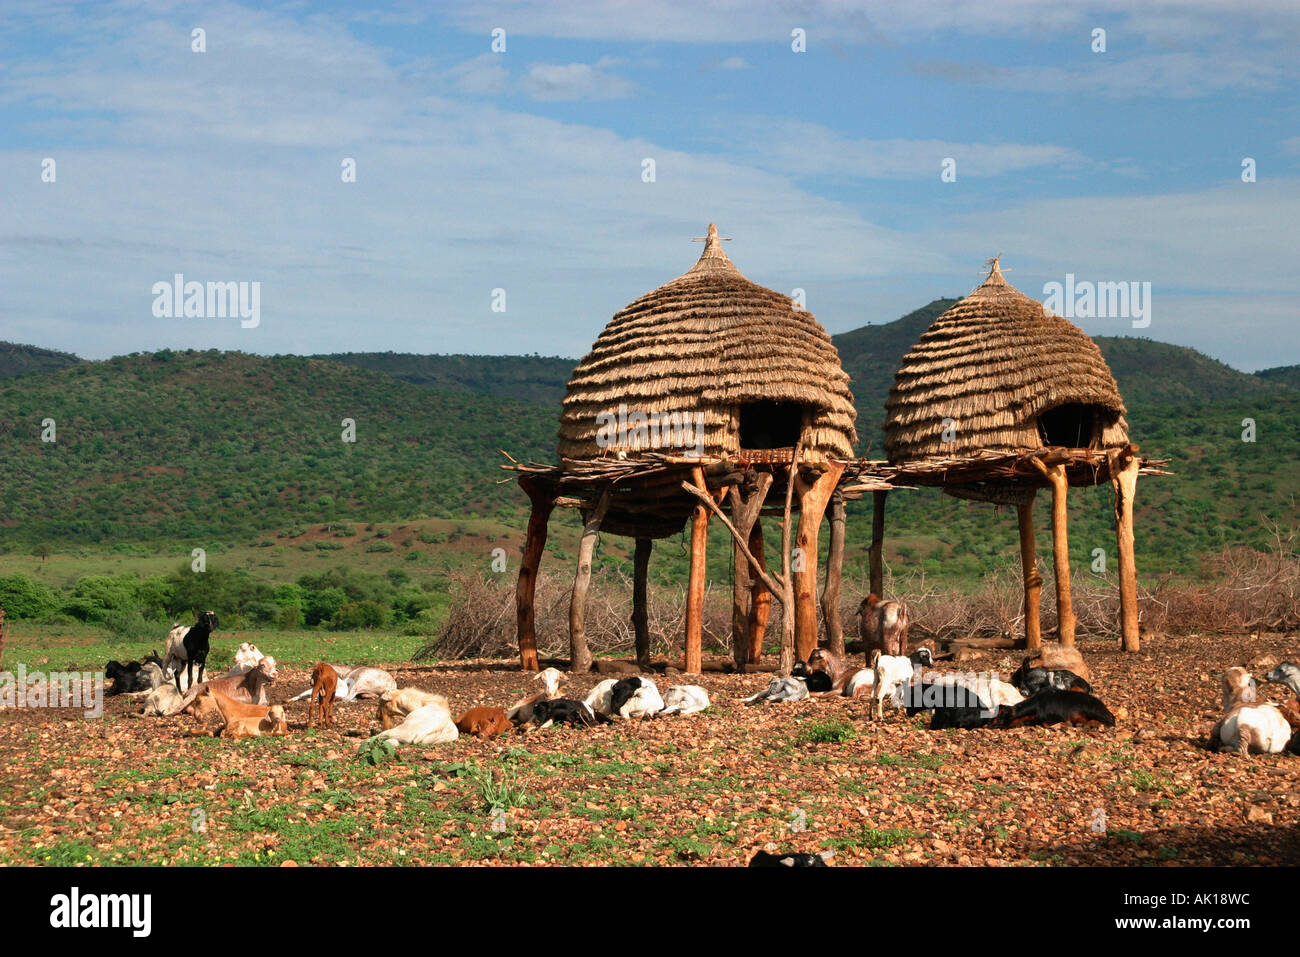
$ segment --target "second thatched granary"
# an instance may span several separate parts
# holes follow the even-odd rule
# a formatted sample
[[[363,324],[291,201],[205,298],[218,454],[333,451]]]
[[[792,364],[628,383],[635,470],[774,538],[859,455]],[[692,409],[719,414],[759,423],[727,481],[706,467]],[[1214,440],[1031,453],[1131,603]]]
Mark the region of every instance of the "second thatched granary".
[[[690,566],[685,615],[684,671],[700,671],[707,525],[715,514],[733,535],[734,560],[732,641],[737,668],[758,662],[772,598],[783,604],[782,668],[808,656],[818,640],[817,591],[818,530],[830,509],[829,569],[822,599],[831,647],[843,651],[838,607],[845,499],[888,486],[853,460],[856,415],[848,380],[827,332],[793,299],[746,279],[723,250],[716,228],[711,223],[701,257],[687,273],[632,302],[614,316],[570,377],[559,425],[559,465],[513,464],[532,506],[516,594],[521,661],[525,670],[538,668],[533,605],[534,587],[553,507],[579,508],[584,523],[570,608],[571,668],[581,673],[592,664],[585,640],[584,613],[596,535],[601,532],[635,538],[633,612],[638,661],[648,662],[647,573],[653,540],[677,534],[690,522]],[[781,516],[782,570],[767,570],[763,554],[761,515]]]
[[[1068,487],[1109,483],[1114,487],[1122,641],[1124,649],[1137,650],[1139,642],[1132,502],[1139,473],[1165,474],[1130,442],[1121,395],[1099,349],[1084,332],[1007,283],[995,258],[985,282],[934,321],[901,363],[886,404],[885,451],[900,484],[937,486],[954,496],[1017,507],[1025,594],[1025,638],[1030,649],[1040,644],[1039,598],[1042,580],[1036,566],[1032,508],[1037,489],[1050,486],[1053,492],[1052,526],[1059,640],[1072,645],[1076,622],[1071,603],[1066,501]],[[872,546],[873,587],[877,589],[886,492],[877,491]]]

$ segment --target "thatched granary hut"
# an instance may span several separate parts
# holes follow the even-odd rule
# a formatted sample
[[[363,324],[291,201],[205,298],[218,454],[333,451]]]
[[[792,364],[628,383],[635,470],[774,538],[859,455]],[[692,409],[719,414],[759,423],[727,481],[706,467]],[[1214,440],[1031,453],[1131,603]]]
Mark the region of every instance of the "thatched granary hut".
[[[1132,505],[1137,473],[1162,474],[1138,455],[1129,438],[1124,403],[1098,347],[1083,331],[1007,283],[995,258],[984,283],[938,318],[903,359],[886,404],[885,451],[900,483],[937,486],[958,497],[1017,506],[1019,518],[1026,601],[1026,638],[1031,648],[1041,641],[1038,605],[1041,580],[1036,568],[1031,507],[1038,488],[1050,486],[1054,492],[1053,531],[1060,641],[1073,643],[1075,622],[1071,606],[1065,505],[1068,487],[1111,482],[1115,487],[1122,628],[1125,647],[1137,649],[1138,637],[1132,521]],[[873,577],[879,565],[885,497],[877,491],[872,551]]]
[[[700,453],[710,456],[742,455],[745,451],[792,447],[802,436],[805,453],[814,458],[851,458],[856,440],[854,400],[831,338],[809,312],[798,307],[789,297],[751,282],[733,265],[712,225],[702,256],[685,274],[636,300],[616,314],[572,374],[563,403],[558,450],[561,458],[579,459],[622,451],[628,454],[673,447],[657,435],[648,435],[649,445],[638,445],[637,434],[621,442],[601,441],[599,417],[622,405],[646,417],[690,413],[702,414],[703,436],[698,436]]]
[[[521,660],[525,669],[538,667],[533,616],[533,590],[551,510],[557,505],[579,508],[584,524],[570,612],[571,667],[582,672],[590,665],[583,620],[595,539],[598,531],[635,538],[633,614],[639,659],[647,661],[646,578],[653,540],[680,533],[691,522],[691,561],[685,625],[685,671],[700,671],[707,523],[716,514],[734,538],[733,643],[738,668],[758,662],[772,598],[785,608],[781,664],[788,669],[795,654],[804,659],[817,644],[817,546],[819,525],[830,508],[830,566],[822,599],[832,646],[843,649],[838,612],[839,566],[843,554],[844,500],[888,485],[867,475],[853,459],[856,414],[846,375],[826,330],[791,298],[747,280],[725,253],[712,223],[700,259],[684,274],[631,303],[615,315],[571,375],[558,429],[560,465],[513,465],[532,506],[517,592]],[[782,570],[768,572],[763,560],[761,515],[782,516]],[[791,570],[791,515],[799,514],[794,543],[799,558]]]

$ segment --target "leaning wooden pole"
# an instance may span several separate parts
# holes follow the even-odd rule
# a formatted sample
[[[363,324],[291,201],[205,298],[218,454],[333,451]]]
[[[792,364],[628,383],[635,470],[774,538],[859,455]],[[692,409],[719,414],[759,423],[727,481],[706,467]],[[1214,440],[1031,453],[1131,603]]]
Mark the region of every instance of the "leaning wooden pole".
[[[585,636],[585,613],[587,593],[590,584],[592,563],[597,535],[608,507],[610,494],[607,488],[600,498],[598,505],[585,516],[584,531],[580,542],[578,560],[571,600],[569,617],[571,658],[570,669],[573,673],[582,674],[590,670],[592,660]]]
[[[750,609],[747,632],[747,663],[754,666],[760,662],[773,599],[772,593],[763,580],[766,568],[761,518],[756,520],[749,535],[748,550],[755,558],[759,573],[752,576]]]
[[[832,495],[829,508],[829,536],[826,581],[823,589],[821,601],[823,618],[826,624],[827,642],[832,653],[841,657],[845,655],[843,628],[839,609],[846,520],[846,510],[843,497],[837,489]]]
[[[1033,507],[1035,494],[1032,489],[1027,500],[1017,506],[1024,593],[1024,610],[1026,647],[1030,650],[1038,650],[1041,646],[1040,598],[1042,579],[1037,567],[1033,521]]]
[[[1141,464],[1135,454],[1136,448],[1131,447],[1119,453],[1112,453],[1110,460],[1112,485],[1115,492],[1115,508],[1121,619],[1121,647],[1126,652],[1140,651],[1139,619],[1137,595],[1133,507],[1137,479]]]
[[[522,476],[519,483],[530,499],[531,507],[522,560],[516,587],[517,629],[522,670],[535,671],[539,669],[535,624],[535,592],[537,576],[547,537],[549,517],[553,509],[553,499],[534,482]]]
[[[710,510],[702,503],[696,505],[692,518],[689,573],[685,620],[684,651],[684,673],[697,675],[702,669],[702,621],[706,579],[707,533]],[[701,489],[707,489],[702,468],[696,467],[692,472],[694,484]]]
[[[795,652],[799,661],[806,661],[818,644],[818,629],[817,576],[819,529],[829,502],[844,469],[844,464],[832,461],[810,486],[799,483],[800,507],[796,544],[800,559],[794,568],[795,634]],[[792,478],[798,470],[792,469]]]
[[[653,544],[650,538],[636,538],[634,557],[633,608],[631,618],[635,635],[636,661],[641,666],[646,669],[650,663],[648,616],[648,570]]]
[[[1035,457],[1032,462],[1051,484],[1053,495],[1052,506],[1053,561],[1058,623],[1058,639],[1062,645],[1074,645],[1077,620],[1072,608],[1070,563],[1069,558],[1067,497],[1068,493],[1068,479],[1064,464],[1045,465]]]
[[[873,510],[872,535],[869,555],[870,567],[870,591],[883,599],[883,544],[886,502],[888,492],[884,490],[873,491]]]

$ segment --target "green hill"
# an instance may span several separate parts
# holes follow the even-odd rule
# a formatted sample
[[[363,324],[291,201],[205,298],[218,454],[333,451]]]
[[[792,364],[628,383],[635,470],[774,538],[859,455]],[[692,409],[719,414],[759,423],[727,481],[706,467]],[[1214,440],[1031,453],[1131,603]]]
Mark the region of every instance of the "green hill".
[[[1257,376],[1242,372],[1193,349],[1143,338],[1121,337],[1094,337],[1116,380],[1127,404],[1179,403],[1186,401],[1247,398],[1277,391],[1277,384],[1259,380]]]
[[[35,373],[48,373],[79,364],[85,361],[72,354],[31,346],[0,341],[0,379]]]
[[[542,404],[557,409],[564,395],[566,384],[578,360],[562,357],[514,356],[427,355],[386,352],[382,353],[347,353],[313,356],[351,366],[385,373],[413,384],[454,391],[463,391]]]
[[[1300,390],[1300,365],[1292,365],[1290,366],[1277,367],[1255,372],[1255,376],[1273,385],[1281,385]]]
[[[521,458],[549,458],[554,450],[555,412],[537,405],[417,387],[382,374],[294,356],[270,358],[212,351],[126,356],[0,385],[0,462],[5,463],[0,526],[10,536],[59,542],[171,538],[198,545],[219,535],[262,531],[362,514],[374,520],[516,513],[517,489],[499,484],[502,448]],[[41,442],[41,422],[55,419],[57,442]],[[342,442],[344,418],[355,419],[356,443]]]

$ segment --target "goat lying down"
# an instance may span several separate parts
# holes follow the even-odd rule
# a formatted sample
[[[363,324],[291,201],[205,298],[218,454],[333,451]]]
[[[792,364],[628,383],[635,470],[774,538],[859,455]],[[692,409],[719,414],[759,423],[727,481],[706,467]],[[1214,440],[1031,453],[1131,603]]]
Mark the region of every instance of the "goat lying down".
[[[445,700],[440,695],[438,700],[415,709],[405,716],[401,723],[380,732],[376,737],[388,739],[398,744],[416,745],[448,743],[457,739],[459,732],[453,720]]]
[[[1064,723],[1076,725],[1115,727],[1115,718],[1100,700],[1087,692],[1075,691],[1064,691],[1049,687],[1041,690],[1013,706],[1000,708],[992,723],[993,727],[1002,729],[1029,726],[1037,726]]]
[[[567,678],[563,673],[552,667],[539,672],[533,679],[543,684],[543,689],[514,703],[507,711],[507,717],[517,728],[531,723],[535,707],[542,702],[556,697],[560,684]]]
[[[351,701],[361,698],[380,698],[384,694],[397,688],[396,680],[391,674],[379,668],[368,666],[331,665],[338,677],[334,700]],[[290,699],[295,701],[309,698],[312,694],[311,688]]]
[[[665,703],[652,679],[641,676],[632,676],[618,681],[611,690],[610,705],[613,717],[627,720],[651,717],[663,710]]]
[[[697,685],[688,685],[684,686],[672,686],[663,695],[664,706],[658,715],[662,716],[679,715],[683,716],[702,712],[710,707],[710,700],[706,690],[702,687]]]
[[[834,850],[827,850],[817,854],[805,853],[770,853],[765,850],[759,850],[750,858],[747,867],[827,867],[826,862],[834,856]]]
[[[438,703],[449,710],[449,705],[446,698],[440,695],[417,688],[409,687],[383,693],[380,698],[376,717],[380,722],[383,730],[388,730],[398,725],[412,712],[426,705]]]
[[[1254,680],[1246,668],[1232,667],[1225,672],[1222,679],[1222,703],[1224,715],[1211,731],[1210,747],[1221,752],[1234,752],[1241,755],[1280,753],[1287,749],[1292,737],[1291,726],[1282,710],[1275,705],[1267,703],[1257,703],[1257,692]]]
[[[537,702],[533,707],[532,715],[527,723],[531,728],[544,729],[554,724],[567,724],[571,726],[591,727],[597,723],[597,715],[585,702],[567,698],[557,698]]]
[[[802,700],[809,697],[808,687],[806,682],[796,677],[773,677],[766,689],[744,700],[745,705],[753,705],[763,701],[781,702]]]

